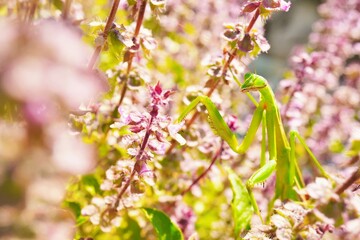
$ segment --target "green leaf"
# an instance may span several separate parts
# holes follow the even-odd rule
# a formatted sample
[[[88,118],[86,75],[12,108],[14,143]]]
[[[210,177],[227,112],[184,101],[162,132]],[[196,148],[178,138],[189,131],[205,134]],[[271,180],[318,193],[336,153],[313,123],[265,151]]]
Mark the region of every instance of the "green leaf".
[[[80,226],[86,222],[87,222],[89,218],[84,216],[79,216],[76,220],[76,226]]]
[[[52,2],[55,7],[59,10],[62,10],[63,8],[63,2],[60,0],[53,0]]]
[[[135,0],[129,0],[126,2],[130,5],[128,6],[132,6],[135,5],[137,1]]]
[[[125,45],[121,40],[122,40],[122,37],[119,31],[118,30],[114,30],[109,32],[108,38],[110,42],[109,46],[110,48],[111,53],[113,53],[114,54],[116,58],[120,59],[122,58],[123,52]]]
[[[253,208],[251,202],[250,197],[246,188],[239,177],[230,169],[227,169],[229,179],[233,193],[233,199],[231,204],[232,208],[235,228],[235,236],[237,236],[244,230],[249,228],[251,219],[253,214]]]
[[[100,189],[100,185],[97,179],[92,175],[86,175],[82,177],[81,181],[88,193],[89,192],[92,196],[96,195],[96,194],[101,192]]]
[[[360,139],[354,139],[351,141],[351,145],[350,148],[346,153],[346,155],[350,157],[354,157],[360,153]]]
[[[345,148],[341,141],[337,140],[336,140],[332,142],[329,147],[330,151],[334,152],[335,153],[341,153],[344,149]]]
[[[71,210],[74,214],[77,219],[80,216],[81,212],[81,207],[79,203],[71,201],[66,201],[65,200],[64,205]]]
[[[183,86],[185,85],[185,68],[178,62],[172,58],[171,57],[167,57],[165,61],[165,68],[168,72],[169,73],[173,75],[173,80],[174,78],[175,83],[179,84]]]
[[[164,213],[158,210],[149,208],[143,208],[143,209],[146,214],[146,216],[150,221],[155,229],[156,232],[158,236],[158,239],[163,240],[182,240],[184,239],[181,231],[177,225],[171,221],[171,219]]]
[[[123,240],[139,240],[143,239],[141,236],[141,228],[138,223],[138,222],[128,216],[124,216],[124,221],[122,222],[122,226],[119,228],[118,228],[117,232],[121,238]]]

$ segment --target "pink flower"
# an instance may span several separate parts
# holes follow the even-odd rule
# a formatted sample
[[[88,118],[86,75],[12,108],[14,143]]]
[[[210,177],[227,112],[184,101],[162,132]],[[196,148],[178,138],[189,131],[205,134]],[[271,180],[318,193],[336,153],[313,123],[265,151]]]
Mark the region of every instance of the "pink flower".
[[[161,87],[159,82],[153,87],[151,86],[149,87],[152,100],[152,102],[154,105],[158,105],[165,106],[168,104],[170,99],[168,98],[175,92],[171,90],[162,91],[164,90]]]
[[[291,3],[283,0],[264,0],[262,1],[262,5],[266,10],[273,11],[283,11],[287,12],[289,10]]]
[[[271,12],[276,11],[283,11],[287,12],[289,9],[291,5],[291,3],[283,0],[264,0],[260,1],[248,1],[244,6],[242,10],[242,12],[248,13],[251,12],[260,7],[261,8],[265,10],[265,12],[267,11]]]
[[[62,129],[58,128],[57,131],[56,137],[54,137],[53,150],[53,160],[56,166],[62,170],[74,174],[82,174],[90,172],[95,166],[95,150],[92,145],[89,145],[82,142],[81,138],[70,134],[66,129]]]

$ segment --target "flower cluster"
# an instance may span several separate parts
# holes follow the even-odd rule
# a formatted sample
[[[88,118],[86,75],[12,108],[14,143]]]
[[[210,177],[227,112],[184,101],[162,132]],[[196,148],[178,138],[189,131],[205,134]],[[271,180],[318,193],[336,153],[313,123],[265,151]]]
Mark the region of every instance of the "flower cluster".
[[[260,0],[262,1],[257,0],[253,1],[254,0],[250,0],[245,3],[242,11],[246,13],[252,12],[258,9],[259,12],[264,19],[268,18],[272,12],[279,11],[283,11],[287,12],[291,6],[291,2],[287,2],[283,0]]]
[[[144,193],[148,185],[153,186],[155,179],[155,172],[148,167],[149,162],[153,161],[157,155],[163,155],[166,149],[169,145],[168,136],[178,141],[183,145],[185,141],[178,132],[183,125],[172,124],[172,118],[162,114],[169,104],[170,96],[175,92],[171,90],[163,90],[158,82],[154,87],[150,86],[149,88],[151,103],[147,112],[132,111],[125,110],[125,107],[119,107],[120,118],[110,126],[112,133],[118,132],[122,129],[128,129],[128,132],[118,138],[120,148],[127,149],[127,154],[130,159],[121,159],[107,169],[105,173],[105,178],[100,187],[103,192],[103,197],[93,197],[92,204],[85,206],[82,210],[83,216],[90,216],[91,223],[95,225],[100,225],[102,231],[108,232],[119,224],[117,211],[134,206],[139,200]]]
[[[54,20],[42,20],[33,25],[24,23],[17,20],[7,20],[1,19],[0,24],[3,34],[0,43],[0,96],[1,100],[0,121],[0,161],[1,189],[17,189],[15,194],[8,192],[1,195],[1,202],[6,204],[0,206],[1,220],[6,212],[16,211],[15,217],[11,218],[2,226],[11,229],[19,229],[26,225],[31,230],[25,237],[35,236],[40,238],[46,236],[56,239],[56,235],[61,235],[66,238],[71,238],[73,234],[71,227],[73,220],[65,215],[60,211],[55,211],[49,214],[48,209],[52,208],[56,209],[62,202],[66,187],[66,182],[71,175],[88,173],[94,169],[97,157],[94,147],[84,143],[78,133],[71,131],[68,127],[68,115],[71,111],[75,111],[82,103],[86,104],[95,100],[106,89],[103,80],[97,74],[87,70],[85,66],[89,56],[89,49],[82,41],[78,29]],[[9,234],[10,238],[18,238],[14,235]],[[26,203],[19,207],[20,202]],[[51,233],[46,229],[53,229]]]
[[[266,52],[271,48],[264,36],[258,32],[247,32],[244,25],[239,24],[233,25],[226,25],[226,29],[223,34],[224,39],[229,42],[230,45],[235,44],[239,51],[243,54],[249,53],[253,57],[257,55],[260,51],[262,52]]]
[[[326,224],[319,222],[312,225],[302,226],[302,224],[308,216],[309,211],[305,209],[300,205],[293,203],[287,203],[284,205],[273,210],[277,213],[271,216],[269,225],[259,225],[254,228],[248,232],[244,239],[272,239],[275,237],[278,239],[293,239],[294,236],[301,236],[306,239],[321,239],[326,232],[332,232],[334,228],[333,224]]]

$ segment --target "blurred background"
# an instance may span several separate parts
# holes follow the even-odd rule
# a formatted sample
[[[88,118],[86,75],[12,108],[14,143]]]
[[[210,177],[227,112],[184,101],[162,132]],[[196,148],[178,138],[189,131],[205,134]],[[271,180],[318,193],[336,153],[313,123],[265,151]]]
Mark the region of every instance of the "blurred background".
[[[293,0],[289,12],[279,12],[273,15],[265,24],[265,35],[270,44],[271,47],[268,54],[261,54],[249,67],[254,71],[265,77],[272,82],[272,86],[276,87],[278,82],[283,78],[283,74],[289,68],[288,64],[289,56],[291,56],[291,52],[296,45],[306,44],[312,29],[312,25],[319,17],[317,10],[317,6],[323,1],[319,0]]]

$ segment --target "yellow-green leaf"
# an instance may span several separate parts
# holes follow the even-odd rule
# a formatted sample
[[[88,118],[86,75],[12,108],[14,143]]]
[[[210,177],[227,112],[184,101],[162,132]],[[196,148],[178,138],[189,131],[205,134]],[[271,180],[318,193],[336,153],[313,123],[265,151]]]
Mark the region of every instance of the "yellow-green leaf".
[[[249,195],[247,190],[245,186],[240,179],[231,169],[227,169],[229,179],[233,193],[233,199],[231,204],[232,208],[233,215],[235,228],[235,236],[237,236],[243,231],[249,228],[252,215],[253,215],[253,209]]]
[[[174,223],[171,220],[166,214],[161,211],[155,209],[147,208],[143,208],[143,209],[146,214],[146,216],[150,221],[155,229],[156,232],[158,236],[158,239],[163,240],[182,240],[184,239],[181,231],[179,227]]]

